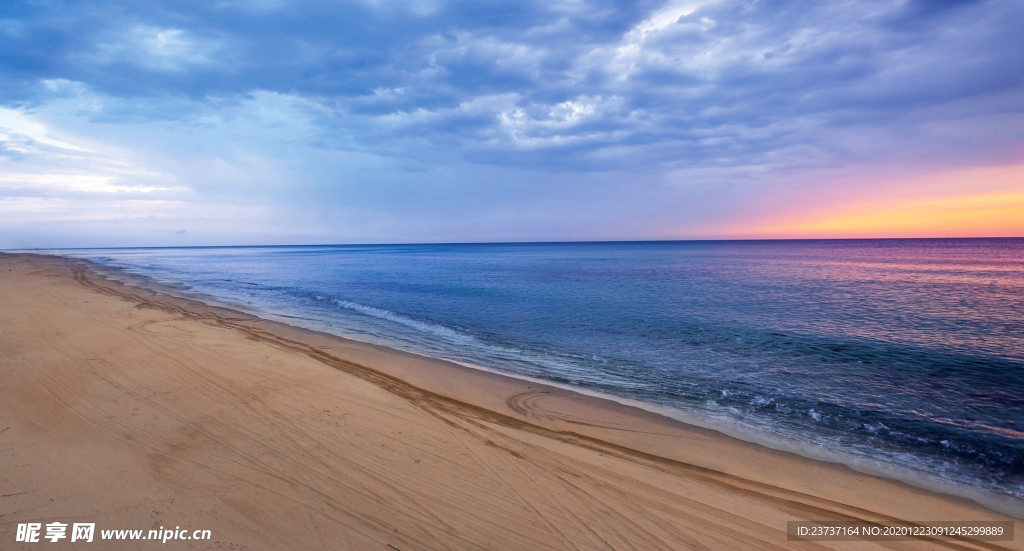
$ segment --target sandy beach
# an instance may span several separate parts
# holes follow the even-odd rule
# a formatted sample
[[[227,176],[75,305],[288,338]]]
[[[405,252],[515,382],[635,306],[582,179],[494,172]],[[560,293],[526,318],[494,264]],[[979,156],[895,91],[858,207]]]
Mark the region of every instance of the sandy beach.
[[[211,540],[171,540],[165,545],[183,549],[523,550],[834,549],[1024,549],[1019,533],[1016,541],[792,542],[785,537],[787,520],[937,521],[1014,520],[977,503],[757,445],[611,401],[290,326],[108,280],[82,262],[47,256],[2,254],[0,266],[0,549],[17,548],[14,531],[19,523],[95,523],[99,529],[210,529]],[[92,543],[97,549],[145,549],[159,545],[155,541],[107,541]],[[46,548],[81,545],[65,540]]]

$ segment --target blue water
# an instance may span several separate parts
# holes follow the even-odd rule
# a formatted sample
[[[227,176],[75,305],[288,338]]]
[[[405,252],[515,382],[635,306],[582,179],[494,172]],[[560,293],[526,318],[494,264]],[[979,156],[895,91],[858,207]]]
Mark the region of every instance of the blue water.
[[[119,249],[59,251],[175,286],[183,292],[311,328],[659,406],[731,430],[766,437],[951,484],[1024,498],[1024,239],[977,239],[969,240],[905,240],[327,246],[236,248]]]

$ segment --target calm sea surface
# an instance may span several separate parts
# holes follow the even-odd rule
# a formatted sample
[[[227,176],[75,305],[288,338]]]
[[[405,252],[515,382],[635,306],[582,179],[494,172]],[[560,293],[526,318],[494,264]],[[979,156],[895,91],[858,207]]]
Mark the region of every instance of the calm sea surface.
[[[1024,239],[973,239],[969,240],[894,240],[337,246],[75,250],[54,252],[88,259],[178,288],[179,292],[336,334],[665,407],[735,432],[757,434],[808,449],[835,452],[860,463],[920,475],[963,487],[1024,497]]]

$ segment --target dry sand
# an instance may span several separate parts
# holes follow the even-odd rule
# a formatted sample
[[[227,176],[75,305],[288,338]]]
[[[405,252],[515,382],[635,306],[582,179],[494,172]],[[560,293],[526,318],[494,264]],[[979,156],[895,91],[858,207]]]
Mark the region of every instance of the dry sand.
[[[99,541],[99,530],[174,527],[212,530],[210,541],[170,541],[169,549],[401,550],[780,549],[943,549],[1022,549],[1020,534],[1015,542],[786,542],[787,520],[864,519],[874,521],[1011,520],[971,501],[943,495],[748,443],[612,402],[296,328],[106,280],[76,261],[31,255],[0,255],[0,549],[22,548],[14,541],[17,522],[96,522],[95,543],[41,542],[44,548],[150,549],[161,544],[151,541]]]

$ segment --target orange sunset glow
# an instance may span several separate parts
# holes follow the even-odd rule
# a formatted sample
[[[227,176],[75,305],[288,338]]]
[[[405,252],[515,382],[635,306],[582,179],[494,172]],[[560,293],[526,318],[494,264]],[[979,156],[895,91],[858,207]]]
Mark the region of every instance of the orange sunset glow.
[[[955,171],[907,179],[873,182],[860,186],[871,197],[861,200],[832,201],[826,206],[814,205],[815,198],[795,202],[795,208],[781,215],[763,216],[755,224],[745,224],[730,231],[730,235],[746,235],[758,237],[809,238],[950,237],[1011,237],[1024,235],[1024,164],[1005,167],[989,167]]]

